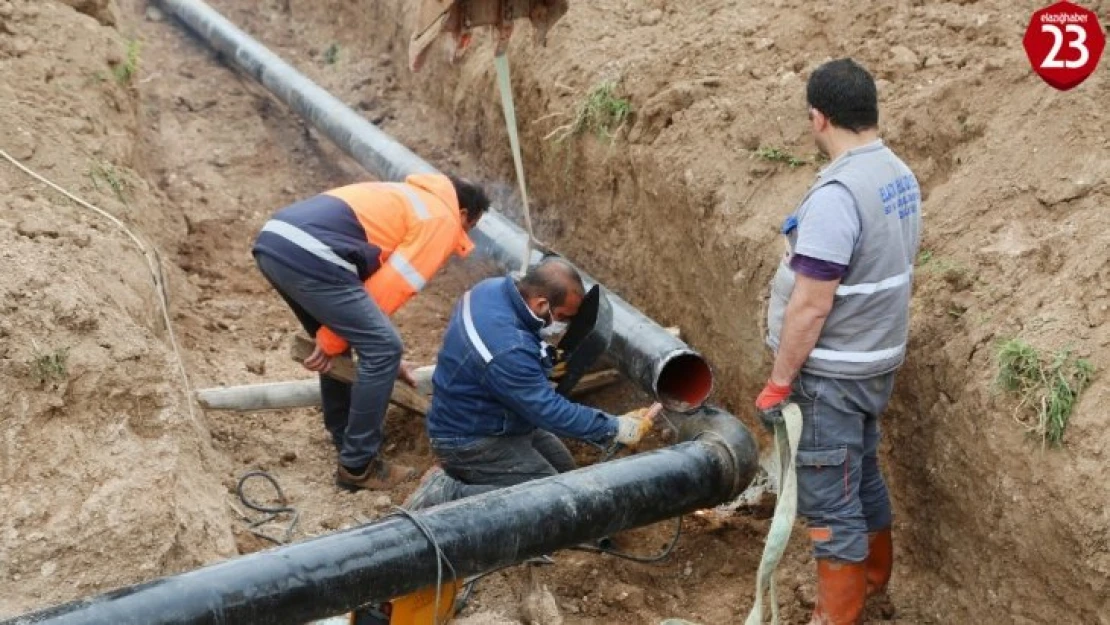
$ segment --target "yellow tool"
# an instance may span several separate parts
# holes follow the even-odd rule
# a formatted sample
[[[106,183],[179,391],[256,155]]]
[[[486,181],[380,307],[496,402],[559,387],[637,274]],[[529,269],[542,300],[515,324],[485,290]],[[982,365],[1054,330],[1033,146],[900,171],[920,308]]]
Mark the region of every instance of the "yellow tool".
[[[425,588],[374,607],[358,609],[349,615],[349,625],[445,625],[455,617],[456,601],[457,595],[463,584],[457,580],[449,580],[441,585],[439,600],[439,613],[437,618],[436,611],[436,590],[435,586]]]

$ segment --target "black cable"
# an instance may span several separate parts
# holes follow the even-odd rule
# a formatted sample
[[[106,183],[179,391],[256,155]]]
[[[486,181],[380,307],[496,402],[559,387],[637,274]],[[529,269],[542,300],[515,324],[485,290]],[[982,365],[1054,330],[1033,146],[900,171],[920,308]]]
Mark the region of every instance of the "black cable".
[[[663,549],[660,553],[649,556],[644,556],[625,552],[613,549],[596,547],[588,545],[579,545],[568,549],[589,552],[607,554],[619,558],[641,563],[656,563],[667,559],[672,553],[677,545],[681,535],[683,517],[679,516],[675,526],[675,532],[671,540]]]
[[[244,506],[251,509],[268,515],[259,520],[250,523],[248,529],[252,534],[282,546],[288,543],[299,520],[299,512],[292,506],[288,505],[286,498],[279,484],[275,478],[265,471],[255,470],[245,474],[239,479],[236,489],[237,495]],[[256,477],[262,478],[272,485],[281,504],[280,506],[266,506],[256,503],[248,498],[244,492],[244,485],[249,479]],[[275,538],[256,529],[259,526],[274,520],[282,513],[291,513],[293,516],[286,528],[282,538]]]

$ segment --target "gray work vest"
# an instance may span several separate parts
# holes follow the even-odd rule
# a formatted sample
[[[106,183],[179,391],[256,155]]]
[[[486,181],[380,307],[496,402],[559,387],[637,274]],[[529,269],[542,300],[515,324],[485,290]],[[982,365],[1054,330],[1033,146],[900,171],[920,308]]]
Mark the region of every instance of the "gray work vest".
[[[847,152],[823,169],[788,223],[803,223],[805,211],[821,209],[805,202],[816,189],[833,182],[843,184],[854,198],[861,225],[861,231],[846,273],[836,291],[833,307],[823,326],[816,345],[801,369],[808,373],[838,378],[865,378],[893,371],[905,360],[913,264],[918,249],[920,233],[920,190],[916,179],[908,167],[879,140]],[[768,317],[768,344],[777,351],[786,307],[794,286],[795,276],[789,265],[798,237],[798,228],[784,228],[789,248],[772,281]]]

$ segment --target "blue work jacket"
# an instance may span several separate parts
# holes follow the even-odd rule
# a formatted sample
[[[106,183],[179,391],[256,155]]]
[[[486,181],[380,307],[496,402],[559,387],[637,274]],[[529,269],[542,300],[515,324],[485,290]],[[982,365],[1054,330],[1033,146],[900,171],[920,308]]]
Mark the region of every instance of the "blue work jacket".
[[[540,428],[561,436],[602,444],[610,443],[617,431],[617,419],[602,411],[572,402],[554,391],[548,378],[552,363],[547,347],[538,334],[544,323],[528,309],[514,282],[509,277],[486,279],[464,294],[455,307],[446,332],[433,377],[434,393],[426,423],[429,436],[439,444],[464,445],[483,437],[521,435]]]

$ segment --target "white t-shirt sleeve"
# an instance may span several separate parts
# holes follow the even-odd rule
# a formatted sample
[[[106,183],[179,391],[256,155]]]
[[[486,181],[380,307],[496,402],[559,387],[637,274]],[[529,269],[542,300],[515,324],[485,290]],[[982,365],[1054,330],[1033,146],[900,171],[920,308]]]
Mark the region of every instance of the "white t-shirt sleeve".
[[[817,259],[848,266],[861,234],[861,222],[854,199],[846,187],[838,183],[831,183],[820,187],[813,192],[798,211],[798,233],[794,253]]]

